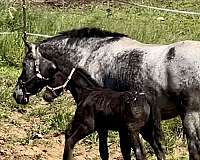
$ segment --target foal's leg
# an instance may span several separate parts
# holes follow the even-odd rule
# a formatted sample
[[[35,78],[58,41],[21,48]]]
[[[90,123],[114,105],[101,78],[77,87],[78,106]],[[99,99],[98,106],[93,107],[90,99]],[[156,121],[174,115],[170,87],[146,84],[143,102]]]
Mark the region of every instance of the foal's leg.
[[[75,144],[80,140],[84,138],[88,135],[93,132],[95,127],[94,120],[91,110],[90,110],[85,107],[86,108],[81,108],[82,106],[78,106],[75,114],[74,119],[72,122],[71,128],[67,134],[66,132],[65,139],[65,146],[64,151],[63,160],[71,160],[72,156],[71,152],[74,147]],[[80,109],[78,108],[80,107]]]
[[[131,160],[131,148],[130,139],[128,135],[128,132],[124,130],[121,129],[119,132],[120,142],[120,146],[122,154],[124,160]]]
[[[143,138],[150,144],[154,151],[156,155],[158,160],[165,160],[165,155],[161,144],[160,141],[159,137],[156,136],[155,132],[156,132],[151,123],[152,122],[148,122],[144,127],[143,126],[140,132],[141,133]]]
[[[100,156],[102,160],[108,160],[109,156],[107,142],[108,134],[108,130],[106,129],[100,129],[96,132],[98,132],[99,138],[99,148]]]
[[[179,107],[180,109],[180,113],[184,130],[184,131],[186,134],[188,144],[188,148],[190,157],[190,160],[200,160],[200,91],[194,89],[191,92],[187,93],[187,92],[181,96],[181,102],[182,102]]]
[[[91,133],[92,133],[92,130],[88,128],[88,126],[84,124],[79,124],[77,125],[72,125],[72,129],[70,131],[68,135],[66,132],[65,139],[65,146],[64,151],[63,160],[71,160],[72,158],[72,151],[74,147],[75,144],[80,140],[84,138]]]
[[[154,151],[156,155],[158,160],[165,160],[165,155],[160,141],[161,139],[162,132],[160,124],[161,120],[161,115],[159,105],[158,107],[159,101],[157,101],[162,99],[160,97],[159,99],[158,93],[155,91],[151,92],[153,93],[148,93],[151,94],[151,97],[148,102],[150,102],[145,105],[145,109],[150,111],[147,123],[144,124],[146,125],[142,127],[140,133],[141,133],[143,138],[150,144]]]
[[[128,135],[130,138],[130,142],[134,150],[135,156],[136,156],[136,160],[145,160],[146,158],[146,156],[144,152],[142,151],[144,151],[142,147],[142,145],[140,141],[139,135],[139,131],[138,131],[133,128],[138,125],[133,124],[129,124],[128,127]]]

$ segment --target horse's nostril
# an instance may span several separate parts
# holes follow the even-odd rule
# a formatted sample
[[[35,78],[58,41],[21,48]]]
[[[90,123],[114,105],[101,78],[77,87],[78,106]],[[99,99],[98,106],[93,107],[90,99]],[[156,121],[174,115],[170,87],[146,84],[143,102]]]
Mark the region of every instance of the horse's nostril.
[[[24,104],[22,105],[28,104],[29,100],[29,97],[23,96],[24,97],[19,97],[18,100],[19,105],[20,104]]]
[[[29,96],[28,96],[24,94],[23,93],[21,90],[15,90],[13,93],[13,97],[18,104],[27,104],[29,101]]]
[[[24,103],[28,103],[28,98],[26,96],[24,99]]]

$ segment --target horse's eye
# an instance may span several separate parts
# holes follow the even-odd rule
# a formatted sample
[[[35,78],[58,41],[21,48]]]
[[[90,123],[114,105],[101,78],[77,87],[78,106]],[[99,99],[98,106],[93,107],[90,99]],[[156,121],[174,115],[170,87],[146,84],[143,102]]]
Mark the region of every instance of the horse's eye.
[[[22,66],[25,67],[26,65],[26,63],[24,62],[22,62]]]
[[[27,56],[28,59],[35,59],[33,56],[33,54],[29,53]]]

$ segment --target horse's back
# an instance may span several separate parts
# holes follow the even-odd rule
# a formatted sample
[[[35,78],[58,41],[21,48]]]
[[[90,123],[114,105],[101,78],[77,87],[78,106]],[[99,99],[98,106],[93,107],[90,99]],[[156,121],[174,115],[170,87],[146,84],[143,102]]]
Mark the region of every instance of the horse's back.
[[[156,85],[161,90],[168,90],[172,88],[179,90],[182,87],[187,87],[185,83],[189,83],[188,87],[194,84],[194,81],[200,83],[199,71],[200,63],[200,42],[196,41],[184,41],[166,45],[152,44],[148,44],[142,43],[127,37],[121,37],[115,41],[111,43],[105,44],[100,47],[92,53],[89,57],[85,59],[85,63],[82,64],[85,69],[90,73],[91,77],[97,81],[101,86],[104,86],[105,81],[109,81],[118,76],[118,81],[123,81],[123,78],[127,79],[127,83],[138,80],[131,76],[129,73],[133,73],[141,67],[141,72],[144,79],[151,82]],[[115,86],[107,86],[106,87],[112,88]],[[124,77],[122,75],[125,73],[127,73]],[[132,58],[133,62],[129,59]],[[112,82],[111,85],[116,83]]]
[[[172,88],[176,89],[180,89],[184,87],[189,87],[189,85],[193,85],[195,81],[195,83],[200,83],[200,69],[199,71],[200,65],[200,42],[196,41],[190,41],[186,40],[188,41],[183,41],[175,43],[168,45],[155,46],[155,47],[150,46],[147,50],[146,54],[144,55],[143,62],[143,68],[145,72],[149,75],[145,75],[147,79],[147,77],[152,80],[164,90],[170,89]]]

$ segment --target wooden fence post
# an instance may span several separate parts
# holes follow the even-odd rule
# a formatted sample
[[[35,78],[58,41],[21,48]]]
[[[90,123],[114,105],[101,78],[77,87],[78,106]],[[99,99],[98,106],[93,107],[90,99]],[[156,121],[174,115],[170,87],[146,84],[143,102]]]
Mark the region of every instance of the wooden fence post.
[[[22,27],[23,31],[23,38],[26,43],[27,39],[26,28],[27,23],[26,14],[26,0],[22,0],[22,10],[23,14],[22,18],[23,28]]]

